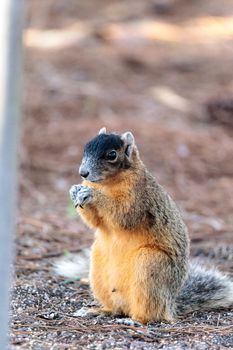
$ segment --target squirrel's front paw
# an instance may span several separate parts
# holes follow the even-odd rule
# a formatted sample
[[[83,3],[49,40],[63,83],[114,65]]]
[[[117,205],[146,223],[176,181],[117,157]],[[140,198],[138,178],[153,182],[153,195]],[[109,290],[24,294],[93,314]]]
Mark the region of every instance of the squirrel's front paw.
[[[81,185],[73,185],[70,190],[70,197],[73,202],[74,202],[75,206],[75,207],[80,206],[82,209],[84,205],[89,203],[91,200],[93,196],[93,190],[89,187]]]

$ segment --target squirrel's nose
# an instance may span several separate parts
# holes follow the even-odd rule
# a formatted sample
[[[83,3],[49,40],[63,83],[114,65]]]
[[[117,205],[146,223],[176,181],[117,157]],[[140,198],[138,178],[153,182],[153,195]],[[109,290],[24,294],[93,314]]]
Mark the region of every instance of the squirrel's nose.
[[[88,177],[89,173],[89,171],[85,169],[81,168],[80,167],[79,173],[81,177],[86,178]]]

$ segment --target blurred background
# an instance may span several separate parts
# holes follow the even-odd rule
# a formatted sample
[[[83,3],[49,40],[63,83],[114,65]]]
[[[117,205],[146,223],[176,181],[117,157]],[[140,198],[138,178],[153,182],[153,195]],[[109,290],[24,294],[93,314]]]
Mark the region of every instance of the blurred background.
[[[19,177],[20,185],[18,227],[16,241],[16,288],[12,304],[14,309],[14,327],[24,324],[23,333],[15,333],[15,341],[24,342],[33,323],[38,326],[38,309],[49,309],[55,304],[60,306],[68,287],[57,287],[59,278],[54,276],[52,267],[54,259],[91,245],[93,234],[78,218],[68,197],[68,191],[71,185],[80,182],[78,170],[84,144],[97,133],[101,127],[106,126],[109,132],[133,131],[144,163],[176,201],[189,228],[192,241],[191,255],[214,260],[215,264],[221,263],[221,269],[233,272],[232,255],[233,193],[233,2],[228,0],[192,0],[130,0],[126,1],[108,0],[79,1],[73,0],[27,0],[26,5],[26,28],[24,32],[24,88],[22,144],[20,148],[21,163]],[[76,288],[74,294],[73,308],[77,310]],[[29,327],[28,333],[24,330],[28,321]]]
[[[106,126],[109,131],[123,132],[129,130],[134,133],[144,162],[160,182],[171,194],[180,206],[194,241],[232,243],[233,179],[233,40],[233,2],[226,0],[193,1],[175,0],[128,1],[96,0],[89,1],[61,0],[31,0],[26,2],[26,28],[24,33],[25,63],[24,71],[25,89],[23,112],[23,144],[21,149],[19,243],[20,254],[29,254],[43,254],[54,249],[54,240],[58,241],[59,249],[69,249],[71,245],[87,244],[86,239],[91,241],[92,235],[73,213],[68,201],[68,189],[74,183],[81,182],[77,171],[84,144],[98,132],[99,128]],[[44,238],[53,242],[45,245]]]

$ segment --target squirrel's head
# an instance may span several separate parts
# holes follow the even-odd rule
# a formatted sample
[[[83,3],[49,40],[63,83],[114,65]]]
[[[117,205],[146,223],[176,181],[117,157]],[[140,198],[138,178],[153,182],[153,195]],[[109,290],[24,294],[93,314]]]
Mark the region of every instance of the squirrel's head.
[[[134,162],[138,156],[136,145],[135,147],[134,137],[131,132],[126,132],[122,134],[110,134],[106,132],[106,128],[102,128],[99,132],[99,134],[85,145],[83,157],[79,170],[79,174],[85,179],[92,182],[102,182],[116,175],[120,172],[126,171],[134,167]]]

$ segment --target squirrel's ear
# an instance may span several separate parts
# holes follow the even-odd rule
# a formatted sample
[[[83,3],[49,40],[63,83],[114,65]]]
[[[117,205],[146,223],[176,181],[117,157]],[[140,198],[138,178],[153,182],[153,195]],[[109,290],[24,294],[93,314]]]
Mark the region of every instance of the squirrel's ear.
[[[100,135],[101,134],[106,134],[107,132],[106,127],[104,127],[100,129],[98,134]]]
[[[127,132],[121,135],[121,139],[123,140],[125,147],[125,152],[128,157],[131,157],[135,143],[134,137],[132,133],[131,132]]]

